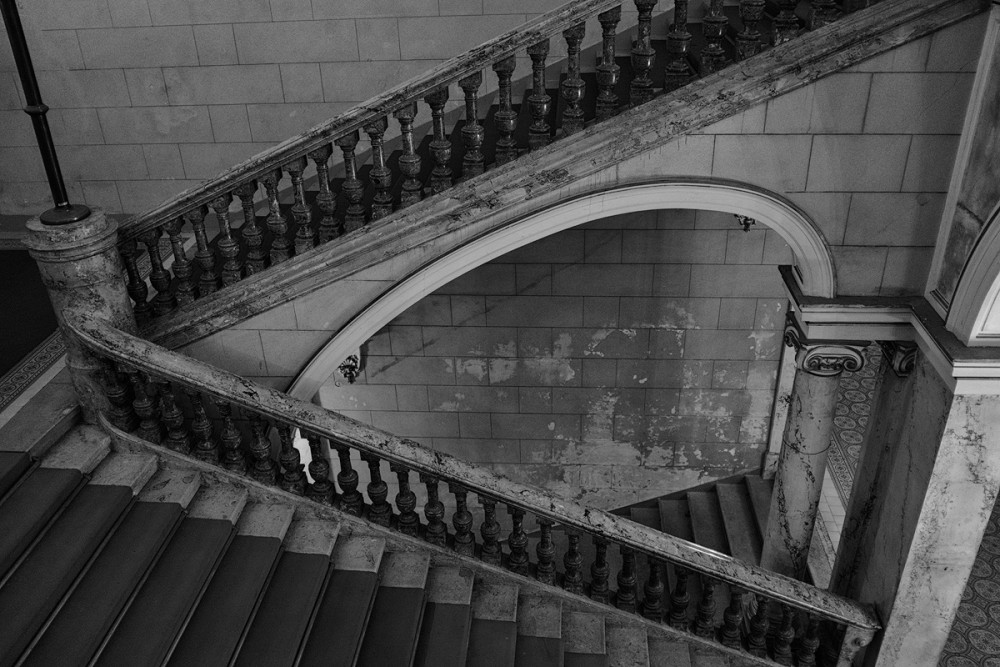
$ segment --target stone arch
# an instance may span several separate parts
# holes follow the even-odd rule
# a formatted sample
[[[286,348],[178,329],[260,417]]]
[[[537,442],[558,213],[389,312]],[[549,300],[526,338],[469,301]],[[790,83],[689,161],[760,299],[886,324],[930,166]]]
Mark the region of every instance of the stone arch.
[[[581,196],[527,216],[502,228],[476,239],[437,259],[397,284],[360,312],[319,351],[291,385],[289,394],[311,401],[322,384],[346,357],[404,310],[443,285],[481,265],[518,248],[561,231],[595,220],[622,214],[659,209],[689,209],[718,211],[749,216],[777,232],[790,246],[796,260],[796,277],[803,294],[831,299],[836,293],[836,279],[833,259],[828,247],[817,227],[803,211],[783,197],[757,187],[721,180],[672,180],[664,182],[625,186]]]
[[[946,327],[968,346],[1000,346],[1000,203],[994,209],[984,230],[977,240],[960,276],[948,314]]]

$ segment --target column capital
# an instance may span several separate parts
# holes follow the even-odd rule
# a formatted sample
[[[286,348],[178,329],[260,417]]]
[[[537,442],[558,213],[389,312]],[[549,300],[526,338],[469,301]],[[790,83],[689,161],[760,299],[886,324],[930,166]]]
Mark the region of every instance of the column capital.
[[[795,349],[797,369],[818,377],[837,377],[844,371],[857,372],[863,368],[865,361],[863,350],[868,343],[861,341],[814,340],[807,339],[794,313],[788,312],[786,318],[783,341],[787,345]]]
[[[916,364],[918,350],[918,346],[915,342],[905,341],[880,341],[879,344],[886,359],[895,374],[901,378],[909,376]]]

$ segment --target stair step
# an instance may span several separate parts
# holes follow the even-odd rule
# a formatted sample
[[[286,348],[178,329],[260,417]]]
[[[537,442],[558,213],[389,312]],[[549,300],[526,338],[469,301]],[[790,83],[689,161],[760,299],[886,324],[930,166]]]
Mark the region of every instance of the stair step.
[[[249,505],[240,517],[237,532],[170,659],[170,665],[215,664],[227,664],[235,654],[277,562],[283,540],[293,517],[294,508],[289,505]]]
[[[670,640],[662,637],[649,637],[648,641],[649,649],[649,667],[692,667],[690,648],[688,644],[681,641]]]
[[[757,528],[753,510],[747,487],[742,484],[720,484],[715,486],[728,540],[733,556],[754,565],[759,565],[762,546],[761,536]]]
[[[316,608],[326,586],[332,554],[338,528],[337,523],[317,520],[306,520],[294,522],[290,528],[285,550],[281,555],[237,658],[235,665],[294,665],[301,650]]]
[[[84,474],[88,474],[95,470],[110,452],[110,436],[98,427],[87,425],[83,425],[72,428],[46,455],[41,464],[42,468],[74,470]]]
[[[202,488],[193,501],[188,515],[182,522],[101,652],[97,665],[144,665],[161,664],[167,657],[211,578],[233,535],[235,522],[246,501],[247,491],[221,486]]]
[[[646,630],[641,626],[631,626],[611,625],[606,629],[607,635],[607,648],[609,660],[609,667],[646,667],[650,664]]]
[[[9,452],[0,452],[0,501],[6,495],[30,468],[32,464],[32,459],[27,453]]]
[[[471,602],[474,580],[472,569],[454,567],[435,567],[429,571],[427,586],[427,600],[414,664],[418,666],[447,665],[465,665],[468,653],[468,642],[471,620]]]
[[[430,563],[429,554],[417,552],[399,552],[388,554],[383,561],[382,579],[378,589],[359,657],[359,665],[412,665],[424,610],[425,589]]]
[[[195,473],[173,473],[164,471],[155,476],[122,521],[29,653],[25,665],[41,667],[57,664],[87,664],[95,653],[140,584],[158,558],[178,524],[199,483],[199,476]],[[150,486],[163,498],[163,502],[150,502]]]
[[[694,537],[691,525],[690,512],[687,499],[660,499],[658,504],[660,516],[660,529],[668,534],[694,543]]]
[[[466,666],[471,667],[514,667],[517,638],[517,624],[518,586],[510,584],[498,584],[479,582],[474,587],[472,602],[472,622],[470,631],[469,648]]]
[[[49,448],[60,440],[78,420],[80,413],[79,400],[71,384],[49,383],[36,394],[8,421],[0,427],[0,451],[28,453],[35,458],[41,458]]]
[[[659,508],[643,508],[637,507],[630,510],[630,515],[631,520],[642,525],[659,530],[661,529],[661,517]]]
[[[0,576],[4,575],[25,552],[72,495],[80,486],[84,478],[79,470],[35,468],[2,503],[0,514]]]
[[[561,601],[538,596],[522,595],[518,601],[517,620],[517,643],[515,665],[519,667],[532,667],[563,666],[562,607]]]
[[[309,634],[300,664],[302,667],[349,667],[355,664],[363,639],[378,586],[378,573],[385,547],[384,539],[354,536],[341,540],[335,545],[332,561],[332,569],[325,593],[317,609],[314,627],[320,629]]]
[[[691,654],[691,663],[692,667],[730,667],[730,662],[726,657],[719,654],[706,651],[694,650]]]
[[[758,476],[747,476],[745,480],[758,529],[761,535],[766,535],[767,524],[773,488],[773,480],[767,480]]]
[[[564,612],[562,622],[562,634],[564,650],[564,663],[566,667],[608,667],[608,658],[606,649],[605,626],[605,617],[598,614],[578,612]]]
[[[725,526],[717,496],[714,492],[706,491],[699,492],[688,492],[687,497],[691,519],[691,524],[696,543],[700,545],[720,552],[729,556],[730,550],[725,531]]]

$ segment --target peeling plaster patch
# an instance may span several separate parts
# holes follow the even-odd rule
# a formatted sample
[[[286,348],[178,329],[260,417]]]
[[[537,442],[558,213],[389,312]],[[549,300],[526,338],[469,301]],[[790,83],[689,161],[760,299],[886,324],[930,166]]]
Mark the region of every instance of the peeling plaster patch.
[[[527,371],[535,375],[539,382],[544,385],[564,384],[572,380],[576,373],[569,359],[552,357],[544,357],[532,359],[524,359],[524,366]]]
[[[547,426],[548,430],[550,431],[554,431],[556,426],[555,422],[549,422]]]
[[[484,381],[487,376],[487,364],[485,359],[464,359],[459,361],[457,371],[459,375],[464,374],[472,376],[478,381]],[[453,366],[452,359],[447,359],[449,367]]]
[[[494,352],[496,356],[505,357],[516,357],[517,346],[515,340],[507,343],[497,343],[495,346]]]
[[[620,333],[629,339],[630,342],[634,342],[638,334],[635,329],[598,329],[591,335],[591,339],[583,351],[584,356],[591,356],[604,357],[605,354],[596,349],[613,334]]]
[[[571,356],[572,348],[572,337],[567,333],[561,333],[554,343],[552,357],[555,358],[566,358]]]
[[[514,359],[491,359],[489,362],[489,380],[492,384],[506,381],[512,378],[517,368],[518,360]]]

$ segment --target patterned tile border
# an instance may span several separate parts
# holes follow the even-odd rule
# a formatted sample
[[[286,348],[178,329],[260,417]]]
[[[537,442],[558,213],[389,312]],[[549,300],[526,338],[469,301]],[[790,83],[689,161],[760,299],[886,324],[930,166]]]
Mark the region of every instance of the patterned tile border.
[[[49,369],[65,352],[65,346],[61,333],[57,330],[48,337],[11,370],[0,378],[0,412],[9,405]]]

